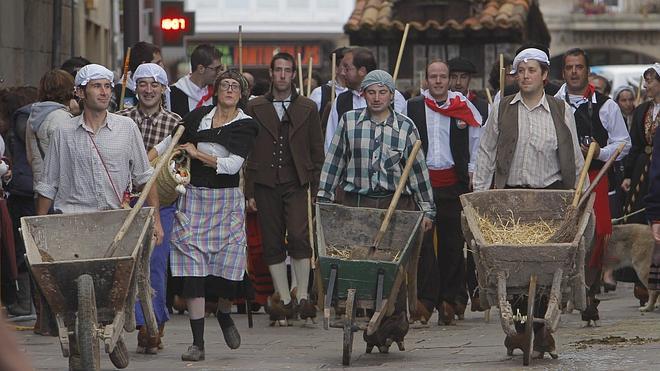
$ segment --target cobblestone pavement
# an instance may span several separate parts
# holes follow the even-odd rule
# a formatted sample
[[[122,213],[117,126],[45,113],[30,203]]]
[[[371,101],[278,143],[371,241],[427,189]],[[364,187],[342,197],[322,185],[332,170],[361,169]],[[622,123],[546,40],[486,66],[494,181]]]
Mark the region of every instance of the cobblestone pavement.
[[[186,315],[174,315],[166,327],[165,348],[158,356],[135,354],[136,333],[127,334],[127,342],[131,355],[130,370],[173,370],[186,369],[209,370],[282,370],[341,369],[342,332],[338,329],[323,330],[320,320],[313,326],[269,327],[267,315],[255,314],[254,328],[248,329],[246,315],[233,315],[242,337],[242,346],[237,350],[228,350],[214,316],[206,319],[206,360],[198,363],[181,362],[180,355],[192,341]],[[593,370],[660,370],[660,308],[654,313],[640,313],[630,285],[620,283],[616,292],[601,295],[599,327],[585,328],[578,312],[563,315],[556,337],[560,359],[533,360],[530,369]],[[393,345],[389,354],[364,354],[365,344],[360,333],[355,336],[351,368],[359,370],[441,369],[464,370],[487,369],[522,369],[522,354],[518,351],[509,358],[503,345],[504,334],[499,323],[497,310],[493,309],[490,323],[485,323],[482,313],[466,313],[466,319],[453,326],[438,326],[435,314],[429,326],[413,326],[405,339],[407,351],[401,352]],[[67,368],[67,360],[61,356],[57,338],[34,335],[31,331],[18,331],[19,347],[26,351],[34,367],[40,370],[63,370]],[[107,356],[102,354],[102,369],[114,369]]]

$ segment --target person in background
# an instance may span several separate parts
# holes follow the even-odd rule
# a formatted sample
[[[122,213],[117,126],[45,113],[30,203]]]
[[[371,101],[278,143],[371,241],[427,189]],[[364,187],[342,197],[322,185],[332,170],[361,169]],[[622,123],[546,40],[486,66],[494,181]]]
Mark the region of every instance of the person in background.
[[[463,57],[458,57],[448,60],[447,62],[450,72],[450,84],[449,89],[454,92],[458,92],[464,95],[478,110],[482,118],[482,122],[481,124],[486,122],[488,115],[488,102],[469,89],[472,78],[477,72],[476,66],[469,60]]]
[[[120,82],[116,84],[113,90],[112,102],[109,111],[114,112],[120,109],[130,108],[137,105],[137,98],[135,93],[136,87],[135,81],[133,76],[138,66],[144,63],[151,63],[156,64],[162,67],[164,66],[160,47],[147,42],[141,41],[131,47],[128,75],[126,77],[126,89],[125,87],[123,106],[120,101],[121,97],[122,85],[125,76],[120,77]]]
[[[75,79],[77,73],[80,69],[86,65],[91,64],[91,62],[82,56],[73,57],[64,62],[60,68],[68,72]],[[82,111],[84,107],[81,106],[81,102],[79,98],[75,94],[71,101],[68,105],[70,109],[71,115],[75,116],[79,115]]]
[[[137,67],[132,76],[135,86],[137,105],[118,112],[118,115],[129,117],[137,124],[142,136],[145,149],[149,151],[171,133],[181,120],[178,115],[165,109],[163,100],[169,90],[167,74],[160,65],[153,63],[143,63]],[[164,327],[169,318],[166,302],[166,290],[167,264],[170,251],[170,236],[174,219],[175,206],[161,203],[159,213],[164,235],[163,242],[154,247],[150,259],[150,284],[154,291],[152,303],[160,334],[156,338],[148,335],[141,303],[136,303],[135,309],[138,332],[137,341],[138,339],[137,353],[156,354],[163,346]]]
[[[322,115],[331,98],[332,81],[328,81],[328,82],[313,89],[309,98],[313,100],[316,103],[320,118]],[[332,54],[335,54],[336,67],[335,86],[335,96],[339,95],[347,90],[344,74],[340,73],[340,68],[345,52],[350,49],[346,47],[339,47],[332,51],[329,58],[332,64]],[[322,127],[325,128],[325,123],[322,121]]]
[[[632,124],[632,120],[633,112],[635,109],[635,97],[636,99],[634,88],[627,86],[618,87],[614,92],[612,99],[618,104],[628,128],[630,130]]]
[[[25,253],[25,247],[20,231],[20,219],[25,216],[31,216],[35,214],[33,175],[28,159],[26,145],[26,128],[32,104],[37,101],[38,93],[35,87],[15,87],[4,90],[0,95],[0,120],[4,126],[0,132],[4,137],[6,145],[6,155],[11,162],[11,178],[5,188],[9,195],[7,199],[7,206],[13,229],[13,235],[16,260],[2,259],[3,287],[2,291],[7,305],[7,310],[10,315],[29,315],[32,311],[32,299],[30,293],[30,281],[27,272],[28,268],[24,257]],[[6,274],[10,272],[7,265],[15,265],[19,276],[9,278]]]
[[[278,53],[271,59],[270,72],[272,83],[271,92],[250,101],[245,111],[259,123],[259,130],[254,151],[248,156],[245,177],[245,192],[249,211],[257,212],[263,243],[263,261],[267,264],[280,300],[273,300],[269,312],[271,321],[294,320],[297,314],[303,319],[316,317],[316,307],[309,301],[308,288],[312,247],[309,242],[309,233],[307,219],[307,188],[315,195],[324,158],[322,131],[314,102],[296,92],[294,81],[296,74],[296,65],[293,56],[287,53]],[[291,259],[292,271],[297,283],[297,303],[292,299],[287,275],[286,257]]]
[[[427,322],[435,306],[439,311],[438,323],[447,325],[454,324],[454,315],[463,320],[467,302],[466,285],[466,269],[463,250],[464,238],[461,229],[461,215],[462,207],[458,196],[470,191],[475,158],[482,126],[482,118],[477,108],[460,92],[450,91],[449,87],[452,81],[451,64],[438,60],[431,62],[426,69],[427,90],[421,96],[408,100],[407,114],[419,131],[431,182],[436,212],[434,235],[430,234],[425,237],[425,242],[422,247],[418,273],[418,295],[417,314],[421,322]],[[468,69],[466,65],[458,65],[456,58],[453,65],[460,70]],[[437,260],[434,254],[434,240],[437,241]],[[428,262],[436,262],[437,267],[432,267]],[[433,292],[434,287],[439,294],[438,299]],[[465,78],[457,84],[466,83]],[[461,77],[465,76],[455,70]]]
[[[213,89],[216,78],[223,69],[221,61],[222,53],[212,45],[208,44],[201,44],[193,50],[190,61],[191,67],[191,72],[179,79],[176,83],[171,86],[170,98],[171,104],[171,111],[183,117],[194,109],[204,106],[212,106],[216,104],[215,100],[216,95]]]
[[[611,84],[608,79],[603,76],[593,73],[589,73],[589,83],[593,85],[596,91],[606,96],[609,96],[611,92]]]
[[[596,150],[589,168],[589,180],[593,181],[596,175],[620,144],[624,144],[624,149],[616,160],[620,161],[627,155],[631,145],[631,140],[619,106],[609,97],[598,92],[588,79],[590,70],[588,54],[583,49],[575,48],[566,52],[563,57],[563,75],[565,83],[554,96],[564,100],[569,106],[574,115],[577,129],[577,134],[583,155],[586,156],[590,143],[596,143]],[[607,241],[612,232],[611,213],[609,201],[609,177],[603,177],[598,185],[594,190],[596,196],[594,206],[594,212],[596,219],[596,229],[593,247],[587,268],[586,281],[590,288],[587,301],[592,302],[600,286],[601,278],[602,262],[606,255]],[[613,290],[617,286],[610,269],[602,272],[602,282],[606,289]]]

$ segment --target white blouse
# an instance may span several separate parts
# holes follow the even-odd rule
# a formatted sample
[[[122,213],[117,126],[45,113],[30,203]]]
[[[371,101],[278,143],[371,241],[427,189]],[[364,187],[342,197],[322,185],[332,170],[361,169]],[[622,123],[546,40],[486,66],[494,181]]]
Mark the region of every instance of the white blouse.
[[[197,145],[197,150],[216,157],[216,174],[234,174],[238,173],[242,166],[245,159],[238,155],[231,153],[223,146],[217,143],[201,142]],[[217,108],[215,106],[209,113],[202,118],[199,126],[198,131],[209,129],[212,127],[212,120]],[[171,134],[154,147],[160,157],[171,143]],[[238,114],[234,119],[225,125],[230,125],[238,120],[252,118],[238,108]],[[205,166],[211,166],[207,164]]]

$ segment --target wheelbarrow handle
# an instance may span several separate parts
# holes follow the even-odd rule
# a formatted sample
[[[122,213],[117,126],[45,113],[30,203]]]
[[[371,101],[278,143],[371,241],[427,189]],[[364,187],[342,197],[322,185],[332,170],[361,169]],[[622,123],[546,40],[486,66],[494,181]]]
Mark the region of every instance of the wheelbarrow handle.
[[[396,190],[385,215],[385,217],[375,238],[372,248],[372,253],[376,250],[380,244],[386,232],[393,214],[396,209],[400,196],[406,184],[417,154],[421,147],[421,140],[416,140],[406,162],[402,175],[397,186]]]
[[[156,165],[153,173],[143,188],[140,196],[123,223],[103,257],[112,257],[119,245],[119,243],[124,237],[138,212],[139,212],[147,198],[150,190],[157,179],[158,175],[163,167],[167,163],[170,156],[174,150],[185,129],[184,125],[180,125],[172,138],[172,139],[164,154],[160,158]]]

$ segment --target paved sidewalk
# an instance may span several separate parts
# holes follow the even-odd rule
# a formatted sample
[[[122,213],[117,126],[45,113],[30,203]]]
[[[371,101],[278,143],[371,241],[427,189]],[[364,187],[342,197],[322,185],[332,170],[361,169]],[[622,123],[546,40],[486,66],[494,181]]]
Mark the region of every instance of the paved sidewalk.
[[[192,341],[187,317],[175,314],[166,327],[165,348],[158,356],[139,355],[134,353],[136,345],[136,333],[127,334],[127,342],[131,357],[130,370],[173,370],[186,369],[209,370],[301,370],[341,368],[342,331],[338,329],[323,330],[320,319],[314,327],[303,327],[299,324],[288,328],[268,327],[268,317],[263,313],[255,315],[254,329],[247,329],[247,315],[233,315],[242,337],[242,346],[237,350],[228,350],[215,317],[206,318],[206,362],[188,363],[180,361],[180,355]],[[560,359],[533,360],[530,369],[593,370],[660,370],[660,308],[654,313],[640,313],[630,285],[620,283],[617,292],[601,295],[599,328],[585,328],[578,312],[564,315],[556,337]],[[443,369],[462,370],[522,369],[522,356],[518,350],[513,357],[508,357],[503,343],[504,335],[500,325],[497,311],[493,309],[490,323],[484,323],[482,313],[466,313],[466,319],[455,326],[438,327],[436,315],[432,319],[431,326],[411,328],[406,338],[406,352],[399,352],[394,344],[388,354],[379,354],[375,348],[373,354],[364,354],[365,344],[360,333],[355,334],[352,363],[351,368],[359,370]],[[69,364],[61,355],[57,338],[38,336],[29,331],[17,332],[20,347],[25,349],[34,367],[40,370],[65,370]],[[114,369],[106,354],[102,354],[102,369],[107,370]],[[591,340],[597,344],[577,343]]]

